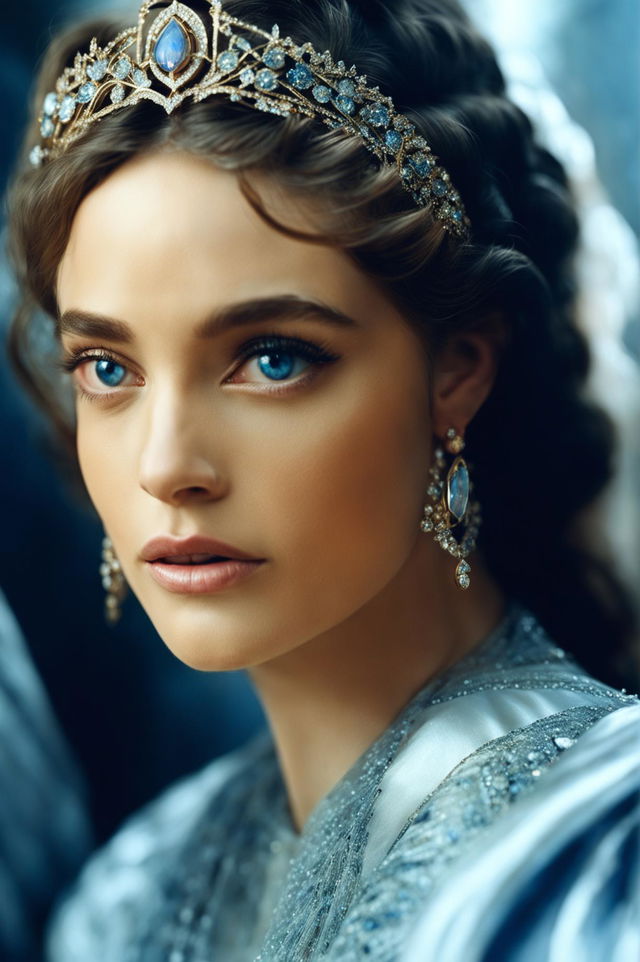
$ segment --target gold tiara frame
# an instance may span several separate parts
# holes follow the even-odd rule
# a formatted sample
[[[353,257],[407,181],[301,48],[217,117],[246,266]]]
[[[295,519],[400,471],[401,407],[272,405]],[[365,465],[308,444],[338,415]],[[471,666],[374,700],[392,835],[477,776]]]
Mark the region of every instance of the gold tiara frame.
[[[419,207],[428,207],[447,231],[465,240],[470,234],[470,224],[463,203],[448,174],[411,121],[396,110],[394,103],[353,66],[347,67],[341,59],[336,63],[328,50],[320,54],[309,42],[299,44],[290,37],[282,37],[277,24],[270,32],[227,14],[221,0],[209,0],[210,28],[188,4],[174,0],[148,23],[154,0],[145,0],[139,10],[137,25],[123,31],[102,48],[94,37],[87,52],[78,52],[71,67],[66,68],[44,100],[39,120],[40,142],[31,149],[30,160],[37,167],[61,155],[96,122],[115,111],[148,99],[171,113],[189,98],[197,102],[216,95],[283,118],[295,114],[322,120],[327,126],[356,135],[382,164],[395,164],[402,183]]]

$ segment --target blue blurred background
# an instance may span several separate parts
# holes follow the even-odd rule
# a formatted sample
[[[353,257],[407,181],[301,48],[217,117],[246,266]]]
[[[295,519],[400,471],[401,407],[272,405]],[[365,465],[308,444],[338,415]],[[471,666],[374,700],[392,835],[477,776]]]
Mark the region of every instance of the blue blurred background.
[[[3,507],[0,582],[25,634],[32,655],[87,784],[98,840],[109,834],[124,815],[155,794],[165,784],[242,741],[262,722],[261,711],[242,674],[200,675],[180,664],[166,649],[133,598],[127,601],[122,622],[114,630],[104,626],[102,590],[98,573],[102,531],[94,518],[74,503],[48,461],[42,422],[20,393],[3,358],[1,362],[0,429],[3,445],[0,503]],[[640,93],[638,55],[640,47],[640,7],[637,0],[468,0],[467,5],[475,19],[503,50],[534,54],[575,120],[586,129],[595,142],[597,162],[606,191],[637,234],[640,230]],[[115,5],[77,0],[23,0],[4,7],[0,40],[0,79],[4,101],[0,116],[0,187],[4,188],[25,120],[25,109],[35,67],[51,34],[69,18]],[[5,266],[0,273],[0,319],[6,330],[14,294]],[[637,351],[635,327],[627,330],[628,345]]]

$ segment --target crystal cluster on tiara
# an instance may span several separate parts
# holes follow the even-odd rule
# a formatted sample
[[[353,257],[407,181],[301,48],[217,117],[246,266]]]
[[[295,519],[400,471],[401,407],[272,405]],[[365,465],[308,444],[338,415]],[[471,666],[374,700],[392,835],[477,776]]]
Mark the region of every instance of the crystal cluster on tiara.
[[[47,92],[39,119],[41,141],[29,153],[34,167],[58,156],[92,124],[117,109],[149,99],[170,113],[188,98],[198,102],[215,94],[282,117],[294,114],[320,119],[331,128],[340,128],[359,137],[367,148],[383,163],[395,164],[403,185],[420,207],[428,207],[449,232],[466,239],[471,227],[461,199],[448,174],[411,121],[396,111],[392,100],[367,83],[367,77],[342,61],[334,62],[331,52],[318,53],[309,42],[299,45],[290,37],[281,37],[277,24],[269,32],[233,17],[223,10],[222,0],[208,0],[212,29],[187,4],[174,0],[147,25],[154,0],[145,0],[140,7],[137,25],[125,30],[102,48],[94,37],[87,52],[77,52],[73,63],[57,80],[55,91]]]

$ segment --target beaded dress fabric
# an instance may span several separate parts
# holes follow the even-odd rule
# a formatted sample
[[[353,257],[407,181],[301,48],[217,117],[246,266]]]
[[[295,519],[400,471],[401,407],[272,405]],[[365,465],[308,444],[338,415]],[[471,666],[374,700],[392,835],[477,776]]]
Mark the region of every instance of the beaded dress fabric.
[[[295,832],[271,734],[263,731],[245,746],[179,783],[136,816],[90,861],[74,890],[56,914],[49,933],[49,962],[296,962],[300,960],[400,960],[411,933],[430,899],[440,896],[452,867],[464,870],[465,857],[482,847],[482,839],[526,797],[532,805],[549,772],[599,720],[638,701],[595,680],[554,644],[530,612],[512,602],[501,624],[470,653],[424,686],[314,809],[300,834]]]

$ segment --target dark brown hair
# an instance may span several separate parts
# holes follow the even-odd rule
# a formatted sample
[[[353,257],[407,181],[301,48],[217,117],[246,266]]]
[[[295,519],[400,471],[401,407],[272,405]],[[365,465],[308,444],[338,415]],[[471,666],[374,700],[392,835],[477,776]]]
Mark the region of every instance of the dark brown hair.
[[[270,219],[251,183],[251,171],[269,174],[286,189],[314,202],[314,239],[339,246],[384,287],[422,336],[428,363],[448,338],[499,316],[508,324],[509,335],[494,391],[468,428],[468,453],[484,518],[480,542],[488,567],[506,592],[531,607],[554,638],[595,674],[614,683],[633,676],[631,645],[636,629],[632,605],[608,558],[597,555],[588,543],[584,514],[611,478],[615,431],[607,416],[584,396],[590,354],[574,320],[575,289],[573,263],[579,229],[565,173],[557,160],[537,144],[528,118],[506,97],[504,81],[491,47],[479,36],[455,0],[227,0],[226,10],[267,29],[276,21],[284,32],[355,65],[386,92],[427,138],[462,195],[474,230],[469,244],[448,236],[426,210],[417,209],[393,170],[381,168],[359,141],[303,117],[276,118],[217,98],[183,105],[170,116],[150,102],[118,111],[98,122],[58,159],[35,171],[22,158],[9,193],[10,248],[23,296],[13,324],[10,347],[15,368],[30,392],[47,412],[69,452],[73,452],[74,422],[34,345],[34,317],[56,318],[55,276],[77,208],[88,192],[134,155],[164,149],[187,150],[237,172],[249,200],[266,219]],[[34,102],[37,107],[62,70],[94,35],[104,44],[123,26],[100,20],[72,28],[52,44],[43,63]],[[25,155],[38,138],[35,119],[25,140]]]

